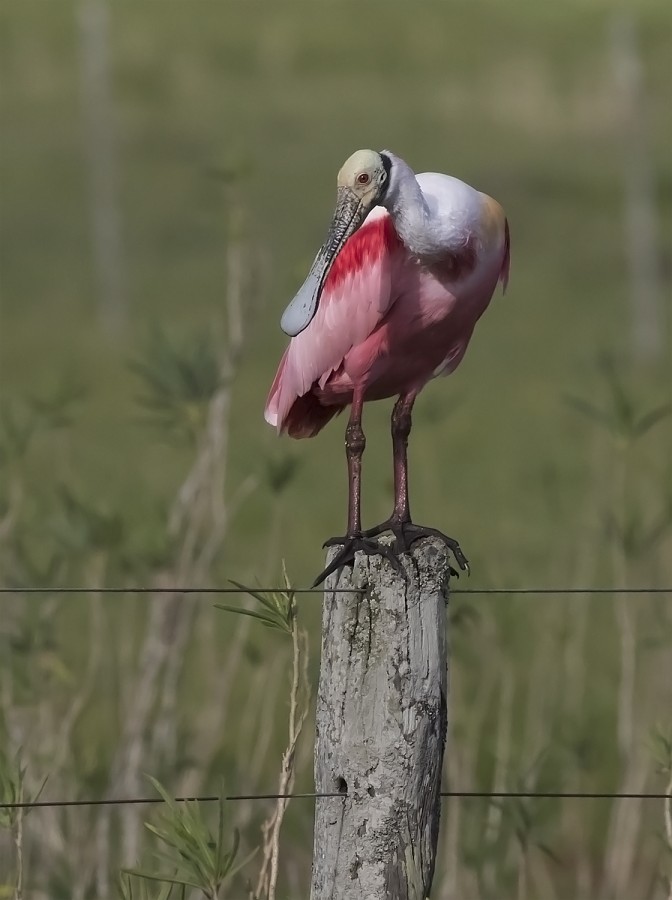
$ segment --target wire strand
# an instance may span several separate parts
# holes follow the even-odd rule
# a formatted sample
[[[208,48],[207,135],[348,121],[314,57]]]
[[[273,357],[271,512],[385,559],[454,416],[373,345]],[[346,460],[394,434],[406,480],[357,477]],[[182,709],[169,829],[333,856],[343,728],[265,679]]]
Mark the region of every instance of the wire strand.
[[[252,586],[244,588],[230,587],[148,587],[144,586],[136,587],[78,587],[0,587],[0,594],[39,594],[60,593],[83,594],[91,593],[104,594],[119,594],[126,593],[149,594],[208,594],[212,595],[227,594],[243,594],[251,592],[260,593],[284,593],[290,591],[295,594],[311,594],[324,593],[321,588],[289,588],[285,586],[269,587],[260,587]],[[348,588],[339,592],[349,592],[360,593],[362,589],[354,588]]]
[[[200,594],[211,595],[257,593],[283,593],[289,590],[294,594],[323,594],[324,588],[289,588],[285,586],[240,588],[236,587],[135,587],[105,587],[101,588],[76,586],[77,587],[0,587],[0,594],[119,594],[126,593],[149,594]],[[574,587],[570,588],[556,587],[515,587],[511,588],[456,588],[449,591],[450,595],[577,595],[584,594],[607,595],[623,594],[630,595],[643,595],[672,594],[672,587],[638,587],[634,588],[616,587]],[[361,588],[339,588],[336,593],[363,593]]]
[[[453,790],[439,792],[442,798],[487,799],[626,799],[665,800],[669,796],[665,793],[643,793],[639,792],[623,793],[601,792],[542,792],[500,791],[490,792]],[[110,806],[120,806],[164,803],[162,797],[140,797],[138,798],[114,798],[70,800],[41,800],[7,803],[0,803],[0,809],[10,810],[46,808]],[[212,795],[173,798],[174,802],[201,802],[274,800],[283,799],[322,799],[339,797],[345,799],[350,795],[346,792],[300,792],[294,793],[243,794],[218,796]]]
[[[201,594],[210,595],[247,593],[246,589],[234,587],[176,587],[168,588],[138,587],[119,587],[91,588],[79,587],[0,587],[0,594],[44,594],[57,593],[86,594],[90,593],[107,594],[133,593],[144,594]],[[468,791],[441,791],[441,798],[545,799],[667,799],[668,794],[662,793],[557,792],[526,792],[508,791],[490,792]],[[672,588],[648,587],[631,588],[602,587],[596,588],[478,588],[454,589],[449,593],[476,595],[515,595],[628,594],[635,595],[672,593]],[[109,806],[152,804],[164,802],[161,798],[133,798],[36,801],[9,803],[0,803],[0,809],[11,810],[43,808]],[[261,800],[346,798],[349,794],[342,792],[307,792],[283,794],[249,794],[227,795],[221,798],[228,802]],[[174,797],[175,802],[216,802],[221,799],[217,796]],[[286,586],[276,587],[256,587],[251,589],[259,593],[283,592],[287,590]],[[294,594],[314,594],[323,593],[323,588],[291,589]],[[350,588],[338,592],[359,593],[360,589]]]

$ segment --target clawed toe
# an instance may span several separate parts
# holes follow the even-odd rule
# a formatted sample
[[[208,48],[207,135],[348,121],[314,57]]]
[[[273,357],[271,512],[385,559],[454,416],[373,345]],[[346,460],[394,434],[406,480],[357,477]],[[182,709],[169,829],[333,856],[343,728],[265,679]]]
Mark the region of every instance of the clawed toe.
[[[330,538],[324,543],[323,547],[342,546],[340,550],[313,583],[311,587],[316,587],[334,572],[347,565],[353,565],[356,552],[363,552],[368,555],[383,555],[397,573],[405,573],[399,558],[402,554],[408,553],[415,542],[424,537],[435,537],[442,541],[452,553],[456,563],[460,570],[470,573],[469,563],[458,541],[431,527],[419,526],[409,522],[401,523],[390,520],[352,537],[347,536]],[[394,544],[379,543],[373,538],[387,531],[391,532],[395,539]],[[451,565],[449,569],[451,576],[459,577],[459,571]]]
[[[328,539],[322,546],[327,547],[342,545],[341,551],[337,553],[326,568],[320,573],[312,584],[313,588],[325,581],[333,572],[345,566],[354,564],[356,552],[362,552],[368,555],[383,555],[397,572],[404,572],[401,564],[392,547],[370,539],[364,535],[359,535],[352,537],[336,537]]]
[[[325,549],[332,546],[337,546],[342,545],[344,546],[352,540],[347,536],[336,536],[328,539],[323,543],[322,548]]]
[[[394,548],[399,553],[409,551],[413,543],[424,537],[435,537],[442,541],[452,553],[457,564],[461,570],[470,574],[469,563],[457,540],[448,536],[437,529],[429,527],[407,523],[398,529],[392,528],[396,538]],[[459,577],[459,572],[451,567],[451,574]]]
[[[364,532],[365,537],[370,538],[388,531],[394,535],[395,541],[391,548],[396,556],[409,552],[413,544],[418,540],[424,537],[435,537],[441,540],[452,553],[459,569],[469,574],[469,563],[460,546],[459,542],[435,528],[416,525],[411,522],[400,522],[393,518]],[[450,574],[459,578],[459,572],[451,566]]]

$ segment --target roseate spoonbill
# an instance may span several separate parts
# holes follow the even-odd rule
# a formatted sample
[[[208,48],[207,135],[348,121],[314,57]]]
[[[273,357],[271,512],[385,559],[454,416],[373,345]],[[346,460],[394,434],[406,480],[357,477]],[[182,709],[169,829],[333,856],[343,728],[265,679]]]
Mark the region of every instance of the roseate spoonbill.
[[[329,539],[324,546],[339,544],[343,548],[316,580],[316,585],[339,567],[353,562],[355,551],[384,554],[399,568],[397,557],[421,536],[436,535],[446,542],[461,569],[468,570],[468,562],[457,541],[432,528],[417,526],[411,520],[408,492],[407,449],[413,403],[424,385],[435,376],[451,374],[462,360],[476,323],[487,307],[500,280],[505,290],[509,271],[509,226],[502,207],[493,199],[453,177],[435,173],[415,174],[406,162],[388,151],[358,150],[346,161],[337,176],[337,205],[327,239],[316,256],[306,280],[282,316],[281,327],[291,337],[270,390],[265,411],[266,421],[295,438],[313,437],[344,407],[351,406],[345,437],[349,486],[346,536]],[[363,532],[360,514],[360,478],[365,439],[361,421],[364,402],[398,396],[391,418],[395,506],[389,520]],[[390,530],[396,539],[390,548],[372,538]]]

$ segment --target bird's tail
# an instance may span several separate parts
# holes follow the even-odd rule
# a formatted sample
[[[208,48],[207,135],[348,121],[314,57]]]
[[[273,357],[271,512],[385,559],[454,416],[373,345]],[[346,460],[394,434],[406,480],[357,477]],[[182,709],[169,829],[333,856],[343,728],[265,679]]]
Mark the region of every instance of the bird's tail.
[[[281,430],[286,432],[290,436],[297,439],[314,437],[332,418],[343,410],[344,406],[330,405],[325,407],[312,392],[308,393],[296,399],[290,408],[282,424]]]
[[[270,390],[265,409],[265,418],[268,423],[276,427],[279,434],[286,433],[295,439],[314,437],[331,419],[345,408],[345,405],[323,405],[311,390],[301,396],[297,396],[293,391],[288,391],[283,379],[287,352],[281,362]]]

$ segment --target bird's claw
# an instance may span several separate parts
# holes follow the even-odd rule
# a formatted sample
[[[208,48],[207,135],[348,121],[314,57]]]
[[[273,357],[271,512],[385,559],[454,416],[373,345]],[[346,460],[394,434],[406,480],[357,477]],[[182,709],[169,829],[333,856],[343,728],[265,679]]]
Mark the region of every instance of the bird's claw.
[[[437,529],[429,527],[416,525],[411,522],[398,522],[391,519],[364,532],[364,537],[369,538],[376,536],[386,531],[390,531],[395,536],[395,541],[391,548],[397,556],[409,552],[413,544],[418,540],[424,537],[435,537],[442,541],[452,553],[459,568],[470,575],[469,562],[462,550],[458,541],[448,536]],[[450,575],[459,578],[459,571],[450,565]]]
[[[354,563],[356,552],[363,552],[368,555],[381,555],[386,558],[397,573],[404,574],[404,570],[398,557],[404,553],[408,553],[415,542],[424,537],[435,537],[442,541],[452,553],[459,569],[470,574],[469,563],[458,542],[437,529],[416,525],[411,522],[398,522],[390,520],[354,536],[333,537],[324,542],[323,547],[340,546],[342,548],[314,581],[312,587],[316,587],[338,569]],[[391,531],[395,538],[394,544],[390,545],[379,543],[372,539],[387,531]],[[449,569],[451,576],[459,578],[459,571],[450,564]]]
[[[403,569],[397,555],[392,547],[370,539],[362,534],[352,536],[334,537],[324,542],[323,547],[342,546],[341,550],[334,557],[326,568],[320,573],[312,584],[313,589],[320,584],[335,571],[347,565],[353,565],[356,552],[362,552],[368,555],[380,555],[386,558],[396,572],[403,573]]]

